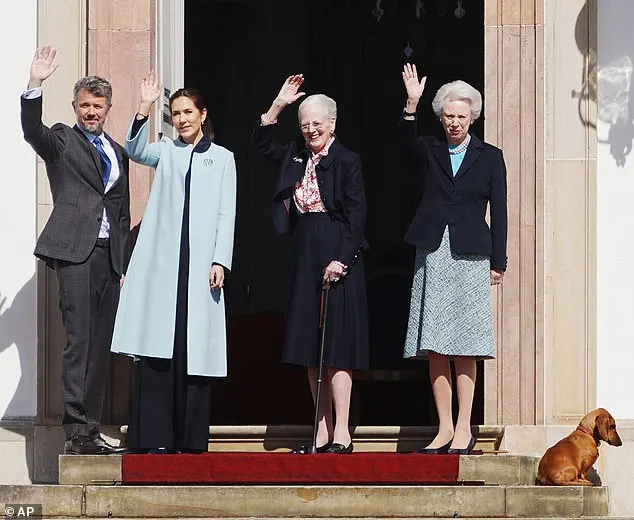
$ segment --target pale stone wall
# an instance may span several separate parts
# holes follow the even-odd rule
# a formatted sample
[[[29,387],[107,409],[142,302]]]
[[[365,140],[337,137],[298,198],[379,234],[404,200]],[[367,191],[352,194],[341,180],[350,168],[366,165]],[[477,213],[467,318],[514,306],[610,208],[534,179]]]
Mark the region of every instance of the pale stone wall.
[[[36,397],[33,382],[36,376],[36,340],[35,315],[36,303],[35,260],[32,254],[35,242],[35,202],[36,192],[35,155],[29,145],[23,140],[20,124],[20,96],[28,81],[28,73],[36,38],[36,2],[28,1],[15,6],[17,10],[13,15],[16,21],[0,32],[0,48],[12,50],[2,54],[3,79],[0,83],[0,97],[5,103],[5,117],[0,129],[0,141],[3,147],[3,166],[0,170],[0,293],[0,417],[34,417],[36,412]]]
[[[598,2],[598,40],[596,65],[598,102],[597,107],[598,166],[597,185],[597,329],[598,344],[597,361],[597,403],[609,409],[617,419],[634,419],[632,372],[634,365],[634,330],[632,326],[634,314],[634,243],[632,230],[634,222],[634,157],[631,153],[634,137],[634,87],[632,83],[632,68],[634,64],[634,34],[630,25],[634,15],[634,2],[626,0],[610,0]]]
[[[31,148],[23,141],[20,123],[20,97],[28,80],[28,71],[36,41],[37,21],[37,0],[17,2],[11,9],[11,23],[6,23],[0,33],[0,47],[3,51],[2,64],[3,74],[0,83],[0,97],[4,102],[4,116],[0,131],[0,139],[3,149],[3,166],[0,170],[0,446],[0,482],[29,482],[32,463],[32,423],[37,409],[35,381],[37,377],[36,280],[36,264],[32,254],[36,237],[36,158]]]
[[[572,424],[596,405],[596,224],[596,136],[591,121],[594,116],[588,99],[578,97],[589,79],[587,64],[590,51],[596,39],[596,13],[582,0],[545,0],[545,46],[544,81],[545,85],[544,192],[544,321],[545,325],[544,364],[544,416],[546,424]]]

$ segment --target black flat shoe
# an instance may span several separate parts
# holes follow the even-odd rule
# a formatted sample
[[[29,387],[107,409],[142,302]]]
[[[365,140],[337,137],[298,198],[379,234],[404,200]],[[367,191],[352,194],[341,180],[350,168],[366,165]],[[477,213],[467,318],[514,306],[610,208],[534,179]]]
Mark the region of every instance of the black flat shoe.
[[[147,453],[152,455],[171,454],[179,454],[183,453],[179,450],[166,448],[167,447],[158,447],[160,448],[149,449]]]
[[[469,455],[472,451],[475,445],[475,438],[472,436],[470,439],[468,444],[466,448],[458,448],[460,449],[453,448],[449,448],[447,451],[448,454]]]
[[[440,447],[436,448],[425,448],[416,450],[415,454],[433,454],[435,455],[440,454],[444,454],[448,453],[449,448],[453,440],[453,437],[444,445]]]
[[[303,455],[308,454],[312,454],[312,446],[305,444],[291,451],[292,454],[299,454]],[[324,453],[328,451],[332,444],[329,442],[322,446],[316,448],[316,453]]]
[[[326,453],[342,454],[351,454],[353,451],[353,443],[351,442],[347,447],[342,444],[338,443],[333,443],[326,451]]]

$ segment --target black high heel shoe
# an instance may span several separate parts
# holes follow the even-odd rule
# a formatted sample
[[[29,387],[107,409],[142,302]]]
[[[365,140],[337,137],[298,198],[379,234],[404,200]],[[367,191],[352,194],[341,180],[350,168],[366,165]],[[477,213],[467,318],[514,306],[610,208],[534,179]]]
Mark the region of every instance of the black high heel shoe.
[[[343,455],[344,454],[351,454],[353,451],[353,443],[351,442],[347,447],[342,444],[338,443],[332,443],[330,447],[326,451],[326,453],[331,453]]]
[[[308,454],[312,454],[312,446],[307,444],[300,446],[290,452],[293,454],[302,454],[300,455]],[[320,447],[316,447],[316,453],[325,453],[329,450],[333,443],[329,442],[324,445]]]
[[[446,454],[453,440],[453,438],[452,438],[444,445],[440,447],[436,448],[426,448],[420,449],[415,452],[417,454]]]
[[[476,440],[472,435],[471,437],[468,444],[466,448],[458,448],[460,449],[453,448],[449,448],[447,451],[448,454],[469,455],[472,451],[475,445]]]

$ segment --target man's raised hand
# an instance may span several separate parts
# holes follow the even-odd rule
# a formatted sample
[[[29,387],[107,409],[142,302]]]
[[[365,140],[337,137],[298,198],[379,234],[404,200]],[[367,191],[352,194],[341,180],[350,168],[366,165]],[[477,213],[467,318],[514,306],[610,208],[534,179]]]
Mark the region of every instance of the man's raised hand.
[[[29,89],[39,87],[41,86],[42,82],[54,73],[58,66],[53,64],[53,62],[57,52],[55,48],[50,45],[45,45],[38,48],[35,52],[33,60],[30,69],[30,77],[28,87]]]

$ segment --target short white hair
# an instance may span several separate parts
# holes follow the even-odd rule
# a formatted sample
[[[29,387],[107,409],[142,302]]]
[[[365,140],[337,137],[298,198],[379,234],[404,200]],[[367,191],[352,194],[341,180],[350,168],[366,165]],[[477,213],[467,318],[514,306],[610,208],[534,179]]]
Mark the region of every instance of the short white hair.
[[[335,101],[331,98],[323,94],[315,94],[307,97],[302,101],[298,108],[298,119],[301,119],[301,115],[302,109],[309,105],[313,104],[317,104],[322,106],[326,111],[328,117],[336,119],[337,115],[337,105]]]
[[[452,82],[442,85],[437,92],[432,102],[432,108],[437,117],[441,117],[444,104],[446,100],[455,101],[460,100],[468,102],[471,108],[472,120],[476,120],[480,116],[482,108],[482,97],[479,91],[464,81],[457,80]]]

